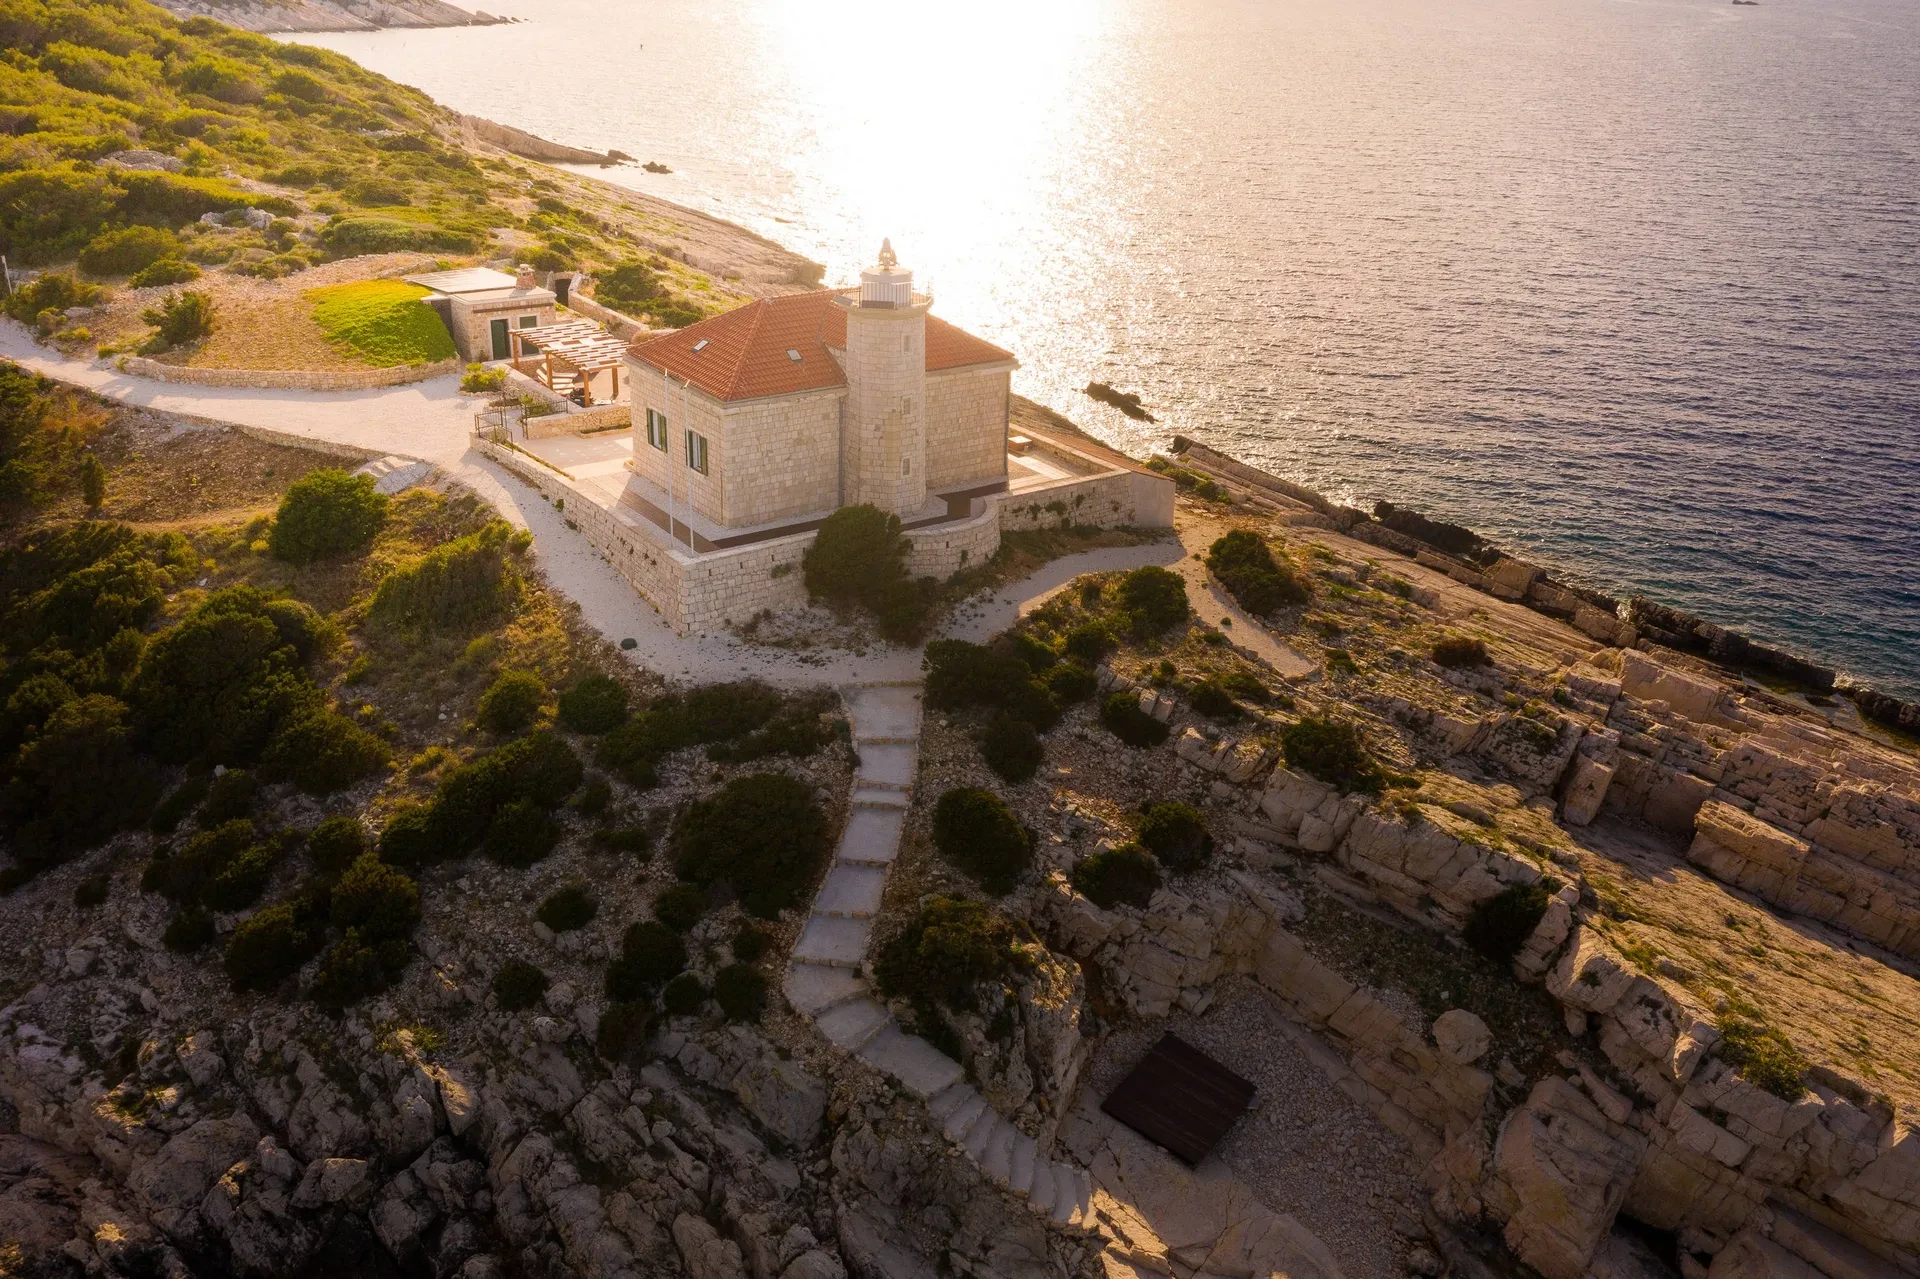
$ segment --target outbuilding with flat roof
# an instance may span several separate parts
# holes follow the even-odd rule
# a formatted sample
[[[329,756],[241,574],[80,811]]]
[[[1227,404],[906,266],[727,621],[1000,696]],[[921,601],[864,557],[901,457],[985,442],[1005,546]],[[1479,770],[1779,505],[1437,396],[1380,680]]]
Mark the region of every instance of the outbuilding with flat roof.
[[[532,266],[520,265],[515,276],[484,266],[408,275],[405,280],[432,290],[423,301],[433,308],[447,326],[461,359],[471,363],[512,358],[511,333],[516,329],[529,329],[557,322],[556,293],[539,285]]]

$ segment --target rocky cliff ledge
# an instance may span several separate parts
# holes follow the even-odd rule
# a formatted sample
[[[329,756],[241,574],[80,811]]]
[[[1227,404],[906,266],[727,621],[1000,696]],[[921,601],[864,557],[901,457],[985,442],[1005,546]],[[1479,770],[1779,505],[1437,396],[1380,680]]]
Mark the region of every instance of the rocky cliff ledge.
[[[208,16],[244,30],[266,33],[352,31],[388,28],[422,28],[497,24],[510,20],[472,11],[438,0],[208,0],[161,0],[161,6],[180,17]]]

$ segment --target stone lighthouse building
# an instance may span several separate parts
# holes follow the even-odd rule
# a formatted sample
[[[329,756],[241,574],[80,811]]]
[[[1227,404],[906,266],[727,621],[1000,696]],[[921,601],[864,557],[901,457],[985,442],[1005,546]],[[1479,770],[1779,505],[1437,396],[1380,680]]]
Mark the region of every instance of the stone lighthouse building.
[[[845,346],[842,362],[849,389],[848,412],[857,429],[848,435],[846,463],[854,482],[847,499],[850,504],[867,503],[905,518],[919,512],[927,498],[927,403],[926,326],[932,297],[914,292],[912,272],[899,266],[889,241],[883,241],[876,265],[863,270],[858,291],[836,294],[833,303],[844,315]]]

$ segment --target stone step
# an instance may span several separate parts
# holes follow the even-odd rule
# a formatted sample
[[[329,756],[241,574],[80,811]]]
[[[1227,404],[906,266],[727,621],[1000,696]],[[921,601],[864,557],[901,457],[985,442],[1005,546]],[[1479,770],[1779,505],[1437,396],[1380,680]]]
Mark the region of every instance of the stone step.
[[[969,1156],[977,1164],[983,1163],[988,1148],[1002,1130],[1009,1126],[997,1110],[989,1109],[986,1114],[966,1135],[964,1146]]]
[[[891,1017],[884,1006],[870,999],[859,999],[844,1003],[826,1011],[815,1019],[815,1024],[822,1034],[844,1051],[857,1052],[881,1032],[892,1025]]]
[[[856,783],[861,784],[911,786],[917,766],[917,744],[913,742],[884,743],[873,742],[857,746],[860,762],[856,770]]]
[[[1010,1183],[1013,1146],[1020,1133],[1011,1122],[1004,1119],[987,1145],[980,1161],[981,1170],[997,1184],[1004,1188]]]
[[[1050,1161],[1039,1159],[1033,1169],[1031,1186],[1027,1198],[1028,1205],[1033,1212],[1043,1216],[1051,1213],[1058,1184],[1055,1174],[1055,1165]]]
[[[1015,1137],[1010,1153],[1007,1189],[1016,1196],[1026,1196],[1031,1190],[1037,1158],[1037,1142],[1031,1137],[1019,1132]]]
[[[871,921],[814,914],[809,917],[793,952],[793,958],[798,961],[852,969],[857,969],[864,960],[871,931]]]
[[[891,1075],[910,1092],[923,1099],[932,1096],[961,1079],[965,1073],[961,1066],[921,1039],[890,1026],[860,1050],[860,1055],[871,1064]]]
[[[853,806],[904,810],[910,805],[910,797],[907,791],[901,790],[875,787],[859,786],[853,790],[850,801]]]
[[[850,999],[865,996],[868,985],[851,970],[841,967],[798,962],[790,965],[783,988],[790,1005],[802,1015],[812,1017]]]
[[[927,1105],[930,1115],[937,1121],[943,1124],[971,1099],[979,1095],[969,1084],[958,1083],[929,1098]]]
[[[972,1095],[961,1104],[943,1121],[942,1130],[949,1140],[963,1143],[969,1131],[986,1116],[991,1113],[991,1109],[983,1098],[969,1088]]]
[[[918,687],[897,687],[860,688],[848,691],[846,699],[856,740],[864,736],[899,737],[918,736],[921,713],[921,705]]]
[[[838,845],[837,856],[841,862],[872,866],[887,866],[897,856],[904,819],[904,810],[867,807],[855,807],[851,813]]]
[[[887,746],[892,745],[917,747],[919,739],[917,732],[910,734],[884,734],[880,733],[866,734],[855,732],[854,739],[855,747],[863,753],[868,746]]]
[[[1090,1177],[1082,1170],[1063,1163],[1055,1166],[1057,1189],[1050,1216],[1054,1223],[1060,1225],[1078,1225],[1085,1221],[1090,1212],[1091,1188]]]
[[[871,918],[880,908],[886,881],[886,868],[840,862],[831,869],[814,902],[813,910],[815,914],[849,918]]]

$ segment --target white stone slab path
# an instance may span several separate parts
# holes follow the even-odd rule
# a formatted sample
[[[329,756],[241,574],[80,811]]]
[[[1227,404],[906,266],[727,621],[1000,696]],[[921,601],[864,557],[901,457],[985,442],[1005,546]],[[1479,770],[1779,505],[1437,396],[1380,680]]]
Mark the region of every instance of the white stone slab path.
[[[851,813],[831,866],[793,952],[784,987],[788,1000],[834,1046],[860,1057],[927,1102],[931,1116],[949,1140],[961,1146],[990,1179],[1055,1224],[1076,1228],[1091,1220],[1092,1181],[1085,1169],[1041,1157],[1034,1140],[994,1109],[965,1079],[962,1067],[921,1038],[904,1032],[871,992],[863,974],[890,864],[897,855],[917,761],[921,703],[920,687],[907,682],[864,683],[844,689],[859,763],[854,781]]]

